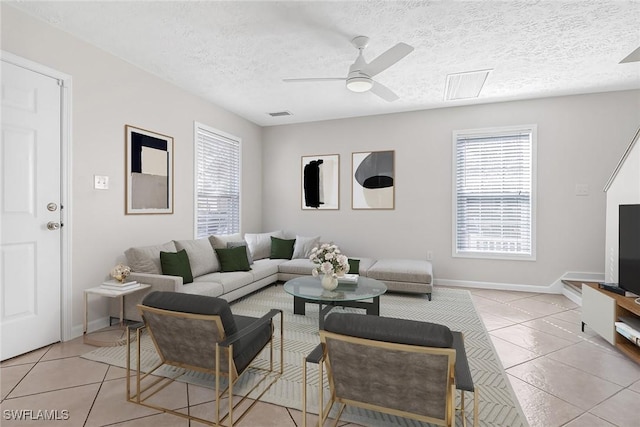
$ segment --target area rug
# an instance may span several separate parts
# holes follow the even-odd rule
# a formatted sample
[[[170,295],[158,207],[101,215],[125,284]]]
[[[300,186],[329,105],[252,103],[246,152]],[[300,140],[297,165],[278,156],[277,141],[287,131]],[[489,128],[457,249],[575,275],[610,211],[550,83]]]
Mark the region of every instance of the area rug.
[[[527,426],[526,421],[486,330],[474,307],[470,293],[465,290],[436,288],[431,302],[424,296],[396,294],[385,294],[380,297],[380,316],[427,321],[447,325],[450,329],[463,332],[467,354],[474,383],[479,392],[479,426]],[[260,400],[300,410],[302,406],[302,359],[319,344],[318,325],[318,305],[307,304],[306,315],[293,315],[293,297],[285,293],[281,285],[275,285],[232,303],[232,311],[236,314],[259,317],[273,307],[284,311],[284,374]],[[371,411],[348,407],[340,419],[368,426],[430,426],[424,423]],[[124,368],[126,359],[126,346],[99,348],[81,357]],[[307,395],[308,411],[318,414],[317,405],[319,395],[317,365],[308,364],[308,384]],[[149,337],[143,337],[141,359],[143,371],[157,364],[158,357]],[[187,372],[180,379],[186,382],[206,387],[214,388],[214,377],[199,373]],[[244,374],[238,384],[234,386],[234,392],[242,393],[243,389],[248,390],[259,378],[259,373],[251,371]],[[472,423],[473,397],[471,393],[467,393],[465,400],[467,422]],[[260,355],[256,364],[267,366],[268,350]],[[175,377],[175,368],[167,367],[162,374]],[[339,310],[362,313],[362,310],[347,308],[333,308]],[[459,425],[462,421],[460,411],[456,411]],[[324,380],[325,396],[328,396],[328,386]]]

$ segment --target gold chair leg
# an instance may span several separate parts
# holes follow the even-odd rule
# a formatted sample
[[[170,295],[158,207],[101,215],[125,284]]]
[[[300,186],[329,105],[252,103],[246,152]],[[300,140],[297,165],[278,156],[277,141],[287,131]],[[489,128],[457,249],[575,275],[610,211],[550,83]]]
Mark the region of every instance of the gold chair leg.
[[[346,406],[346,404],[342,403],[339,410],[335,420],[334,423],[334,427],[337,427],[339,420]]]
[[[219,368],[220,358],[220,351],[219,346],[216,342],[215,357],[215,387],[216,401],[215,414],[216,424],[220,424],[220,394],[219,390],[220,386],[220,372]]]
[[[479,425],[478,422],[479,411],[478,396],[478,390],[477,386],[475,387],[474,388],[474,419],[473,423],[474,427],[476,427]]]
[[[460,407],[463,423],[463,427],[466,427],[467,423],[466,420],[465,401],[465,392],[464,390],[460,390],[461,400],[461,409]]]
[[[319,396],[318,419],[318,427],[322,427],[324,423],[325,418],[324,414],[323,393],[323,363],[322,361],[318,364],[319,376]]]
[[[303,380],[302,401],[302,427],[306,427],[306,416],[307,418],[306,410],[307,406],[306,404],[307,396],[307,392],[306,387],[307,389],[306,378],[307,373],[306,370],[306,358],[307,357],[303,356],[302,371]]]
[[[233,384],[235,380],[232,378],[233,362],[233,357],[232,359],[233,351],[233,345],[230,345],[227,352],[228,366],[228,394],[229,410],[228,414],[229,418],[229,426],[233,427],[234,422],[233,417]]]

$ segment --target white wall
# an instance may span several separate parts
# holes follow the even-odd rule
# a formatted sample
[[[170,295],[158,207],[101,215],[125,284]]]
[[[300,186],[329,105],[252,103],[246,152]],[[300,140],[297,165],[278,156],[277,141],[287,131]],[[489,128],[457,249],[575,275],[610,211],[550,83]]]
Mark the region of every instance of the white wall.
[[[451,108],[265,128],[263,155],[263,223],[265,230],[284,229],[307,235],[321,234],[325,240],[335,240],[348,255],[379,257],[401,257],[426,258],[427,251],[433,251],[434,276],[437,282],[455,284],[461,282],[549,286],[568,271],[603,273],[604,269],[605,203],[604,185],[640,120],[640,91],[628,91]],[[452,131],[456,130],[517,125],[538,124],[537,261],[517,261],[452,258]],[[391,211],[356,211],[351,209],[351,152],[395,149],[396,191],[396,208]],[[340,211],[301,211],[301,155],[340,154]],[[575,196],[575,184],[588,184],[589,196]]]
[[[108,275],[109,271],[127,247],[161,243],[174,239],[193,238],[193,124],[194,120],[242,138],[242,223],[245,230],[259,230],[261,226],[261,188],[259,184],[261,177],[261,128],[254,124],[180,89],[117,58],[2,3],[2,49],[70,75],[73,79],[72,144],[72,219],[73,223],[72,250],[72,322],[76,331],[81,330],[83,312],[82,289],[99,285]],[[125,215],[124,201],[125,197],[125,123],[174,137],[174,215]],[[90,308],[90,320],[106,316],[106,303],[99,298]],[[93,190],[93,178],[95,174],[109,176],[110,190]]]
[[[640,204],[640,141],[637,140],[614,179],[606,193],[606,215],[605,278],[607,282],[614,283],[618,282],[619,214],[619,204]]]

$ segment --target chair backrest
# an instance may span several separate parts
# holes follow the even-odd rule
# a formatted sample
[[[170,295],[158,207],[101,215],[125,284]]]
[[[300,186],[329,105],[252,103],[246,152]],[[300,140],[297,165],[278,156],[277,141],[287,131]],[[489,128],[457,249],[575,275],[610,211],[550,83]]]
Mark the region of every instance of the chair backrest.
[[[347,313],[334,313],[326,318],[324,331],[319,331],[324,347],[331,393],[339,402],[410,418],[446,425],[450,425],[454,414],[454,380],[455,350],[450,347],[453,340],[451,333],[445,326],[428,323]]]
[[[237,331],[234,319],[227,302],[222,299],[211,297],[170,292],[152,292],[146,296],[138,307],[159,355],[163,363],[209,373],[214,372],[216,367],[216,344]],[[229,365],[228,352],[224,349],[220,350],[220,372],[225,374]],[[238,375],[232,362],[232,376]]]

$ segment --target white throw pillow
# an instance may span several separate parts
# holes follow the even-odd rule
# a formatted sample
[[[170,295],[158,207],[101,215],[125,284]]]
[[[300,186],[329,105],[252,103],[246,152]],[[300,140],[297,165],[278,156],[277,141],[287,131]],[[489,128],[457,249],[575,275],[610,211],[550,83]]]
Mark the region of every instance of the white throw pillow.
[[[307,258],[310,256],[311,251],[314,247],[319,246],[320,236],[309,237],[299,236],[297,234],[292,259]]]
[[[241,233],[234,233],[236,234],[220,235],[213,235],[209,236],[209,240],[211,244],[214,249],[220,249],[227,248],[227,242],[233,242],[242,241],[243,239]]]
[[[160,252],[176,252],[176,247],[173,241],[171,241],[160,245],[142,247],[133,247],[126,250],[125,254],[127,261],[133,272],[155,274],[162,274],[160,258]]]
[[[284,238],[283,232],[280,230],[274,232],[264,233],[246,233],[244,239],[247,243],[253,259],[254,261],[270,257],[271,251],[271,237]]]
[[[189,259],[190,266],[192,271],[193,277],[197,277],[218,271],[220,267],[218,260],[211,244],[208,238],[201,238],[203,239],[191,240],[178,240],[174,241],[177,250],[185,250]]]

